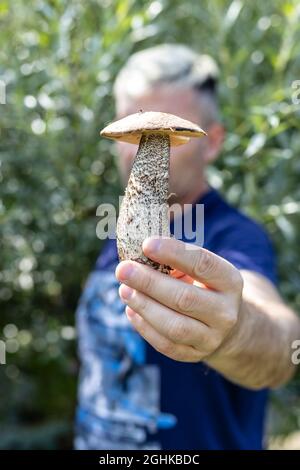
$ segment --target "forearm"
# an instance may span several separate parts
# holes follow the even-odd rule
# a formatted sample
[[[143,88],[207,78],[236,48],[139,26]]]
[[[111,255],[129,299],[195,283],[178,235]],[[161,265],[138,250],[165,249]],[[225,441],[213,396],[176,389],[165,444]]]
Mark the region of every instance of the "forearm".
[[[246,387],[257,389],[267,387],[276,387],[286,382],[292,375],[295,367],[292,363],[291,358],[292,351],[291,346],[293,341],[300,338],[300,321],[296,316],[282,301],[270,284],[265,280],[264,293],[261,292],[261,279],[258,293],[251,273],[243,272],[245,283],[239,318],[235,327],[218,350],[208,358],[206,362],[229,379]]]

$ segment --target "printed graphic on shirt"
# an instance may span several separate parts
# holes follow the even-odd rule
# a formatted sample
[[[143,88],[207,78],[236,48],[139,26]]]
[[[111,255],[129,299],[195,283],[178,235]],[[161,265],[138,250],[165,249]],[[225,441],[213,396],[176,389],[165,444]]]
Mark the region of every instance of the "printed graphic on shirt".
[[[142,337],[133,329],[124,312],[125,307],[118,295],[118,284],[113,272],[100,270],[92,273],[88,280],[77,310],[77,323],[79,334],[79,348],[81,364],[79,391],[79,404],[77,414],[75,448],[80,449],[160,449],[161,445],[155,438],[158,429],[175,426],[176,418],[172,415],[160,413],[160,371],[158,365],[145,364],[145,343]]]

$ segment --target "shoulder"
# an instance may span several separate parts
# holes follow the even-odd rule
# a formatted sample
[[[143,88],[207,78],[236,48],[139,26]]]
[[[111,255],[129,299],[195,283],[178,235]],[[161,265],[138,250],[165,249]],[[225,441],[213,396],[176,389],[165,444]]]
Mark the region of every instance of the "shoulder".
[[[226,241],[230,243],[238,236],[239,243],[251,240],[266,244],[271,246],[271,241],[266,231],[262,225],[248,216],[238,209],[229,204],[217,191],[213,191],[213,195],[208,205],[208,224],[211,233],[207,235],[212,235],[220,239],[223,243]],[[205,209],[205,220],[207,214]]]
[[[232,206],[224,200],[222,196],[216,193],[215,208],[211,215],[211,219],[208,236],[209,246],[206,247],[215,252],[229,261],[240,269],[245,269],[258,272],[266,277],[274,283],[276,282],[275,263],[275,255],[272,243],[266,231],[263,226]]]

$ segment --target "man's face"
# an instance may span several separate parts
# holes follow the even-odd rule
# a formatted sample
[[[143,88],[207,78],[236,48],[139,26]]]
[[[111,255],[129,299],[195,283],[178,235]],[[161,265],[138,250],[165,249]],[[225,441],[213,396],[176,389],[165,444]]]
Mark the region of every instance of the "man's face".
[[[165,85],[156,88],[146,94],[132,100],[120,98],[116,101],[117,117],[119,119],[133,113],[149,111],[159,111],[174,114],[197,124],[205,130],[205,121],[202,116],[202,112],[199,99],[196,91],[185,88],[180,89]],[[171,203],[184,201],[188,198],[188,194],[203,186],[204,182],[203,172],[205,165],[207,148],[208,144],[205,139],[193,138],[186,144],[176,147],[171,147],[170,166],[170,194],[175,193],[176,196],[172,196],[169,201]],[[137,150],[137,146],[132,144],[119,142],[117,146],[119,157],[119,167],[123,184],[126,185],[130,174],[131,169]]]

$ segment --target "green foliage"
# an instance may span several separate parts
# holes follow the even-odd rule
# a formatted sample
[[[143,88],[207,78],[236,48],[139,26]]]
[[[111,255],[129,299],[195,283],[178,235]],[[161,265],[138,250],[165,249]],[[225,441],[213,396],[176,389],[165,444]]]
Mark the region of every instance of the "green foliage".
[[[77,365],[74,332],[74,311],[84,281],[100,249],[100,242],[96,237],[96,208],[99,203],[116,201],[120,190],[112,146],[98,135],[100,129],[113,118],[112,83],[119,68],[132,52],[162,42],[181,42],[214,56],[221,67],[220,94],[222,114],[228,131],[223,154],[216,166],[209,171],[210,181],[224,193],[229,200],[266,225],[277,247],[279,258],[280,288],[286,300],[300,311],[299,195],[300,105],[293,103],[293,81],[300,79],[300,12],[297,0],[260,1],[190,0],[89,0],[31,0],[0,1],[0,79],[6,83],[6,104],[0,104],[0,232],[0,339],[5,339],[8,351],[7,366],[0,366],[0,413],[1,429],[0,448],[50,448],[71,446],[72,424],[76,394]],[[274,420],[272,432],[289,432],[299,424],[299,379],[295,379],[290,387],[275,396],[281,410]]]

